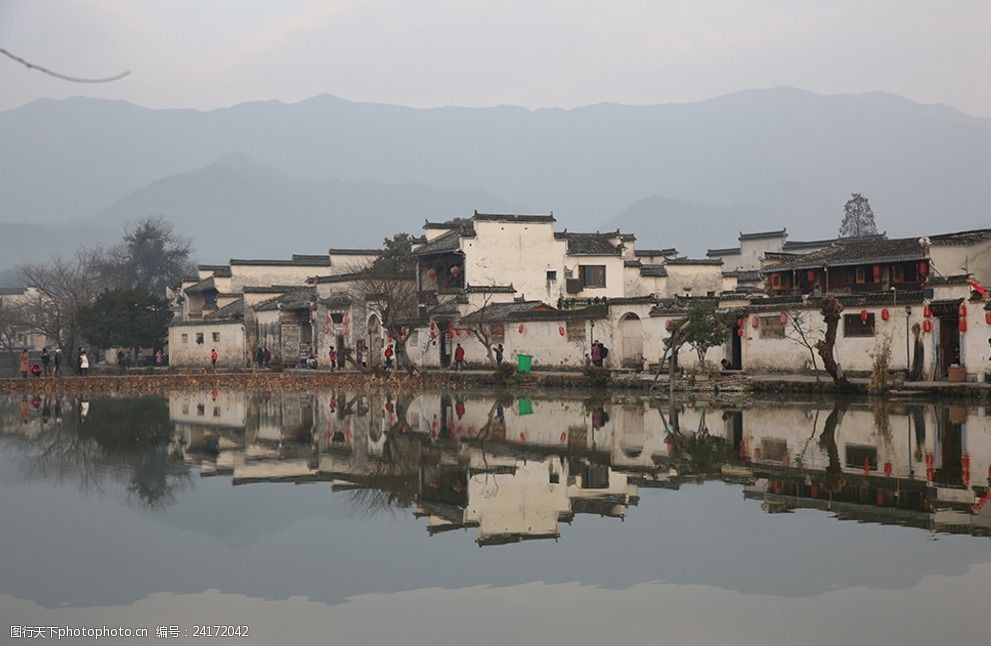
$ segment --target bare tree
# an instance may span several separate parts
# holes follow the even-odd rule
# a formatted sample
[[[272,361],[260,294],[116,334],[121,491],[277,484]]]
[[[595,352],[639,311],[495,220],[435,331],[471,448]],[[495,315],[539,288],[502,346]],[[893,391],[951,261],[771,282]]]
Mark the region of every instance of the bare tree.
[[[101,252],[82,248],[73,259],[53,258],[45,263],[23,265],[20,270],[25,285],[34,289],[23,305],[23,319],[29,329],[45,335],[67,354],[81,339],[80,327],[78,315],[81,309],[93,301],[103,286],[102,275],[100,268]]]
[[[23,332],[27,329],[24,320],[23,296],[19,296],[4,298],[0,296],[0,351],[8,353],[12,374],[16,374],[16,363],[17,352],[21,349]]]
[[[786,338],[804,348],[809,352],[813,370],[815,374],[816,382],[820,383],[820,371],[818,365],[816,352],[818,340],[813,337],[814,333],[809,325],[805,322],[802,311],[788,310],[784,310],[783,314],[786,318],[787,326],[784,332]],[[791,331],[791,335],[787,334]]]
[[[816,349],[823,362],[825,370],[832,377],[835,387],[840,390],[847,390],[851,389],[851,383],[843,372],[841,364],[834,358],[834,350],[838,325],[843,310],[843,306],[836,297],[828,296],[823,299],[820,310],[826,324],[826,329],[823,339],[816,342]]]

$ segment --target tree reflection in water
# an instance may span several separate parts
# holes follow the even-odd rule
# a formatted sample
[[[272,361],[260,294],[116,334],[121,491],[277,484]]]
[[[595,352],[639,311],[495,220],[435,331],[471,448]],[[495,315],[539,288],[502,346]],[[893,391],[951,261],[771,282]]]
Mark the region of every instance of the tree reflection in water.
[[[829,510],[840,517],[983,534],[991,533],[991,520],[985,500],[991,456],[991,424],[982,409],[932,404],[845,400],[824,402],[776,401],[766,403],[670,402],[627,396],[521,396],[513,393],[464,391],[409,392],[332,390],[284,395],[236,392],[176,393],[166,398],[96,398],[92,400],[2,400],[0,415],[7,446],[18,446],[27,477],[74,483],[82,489],[99,491],[108,479],[126,484],[130,497],[147,507],[164,507],[193,482],[189,474],[229,477],[234,485],[288,482],[326,482],[350,500],[352,513],[361,516],[405,510],[425,519],[430,534],[457,528],[476,528],[478,544],[488,545],[559,536],[559,525],[585,513],[621,519],[639,500],[640,488],[678,488],[687,483],[716,479],[743,485],[745,499],[759,499],[769,512],[805,507]]]

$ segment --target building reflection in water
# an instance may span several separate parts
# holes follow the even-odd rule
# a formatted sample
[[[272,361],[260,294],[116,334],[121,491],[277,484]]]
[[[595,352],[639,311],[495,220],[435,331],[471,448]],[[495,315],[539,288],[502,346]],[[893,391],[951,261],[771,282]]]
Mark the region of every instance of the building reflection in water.
[[[640,487],[678,488],[685,482],[717,479],[741,484],[746,498],[758,500],[769,514],[801,508],[828,510],[841,519],[906,525],[948,532],[991,535],[991,502],[987,502],[991,462],[991,418],[983,407],[912,402],[754,402],[742,408],[710,401],[671,406],[635,397],[585,398],[578,396],[518,397],[481,392],[386,393],[342,391],[278,394],[211,391],[206,393],[177,393],[162,399],[8,400],[0,409],[0,429],[45,449],[29,461],[33,476],[87,478],[92,471],[126,479],[146,504],[167,504],[176,489],[189,485],[188,473],[195,468],[202,477],[230,477],[235,485],[263,482],[326,483],[350,496],[361,513],[400,508],[422,517],[430,534],[471,527],[480,546],[560,537],[562,524],[586,514],[622,519],[637,502]]]

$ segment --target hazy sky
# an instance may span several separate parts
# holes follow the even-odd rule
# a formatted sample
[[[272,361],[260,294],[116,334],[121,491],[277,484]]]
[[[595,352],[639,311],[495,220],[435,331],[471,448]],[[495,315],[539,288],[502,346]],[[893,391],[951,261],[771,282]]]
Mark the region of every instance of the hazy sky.
[[[565,107],[606,101],[641,104],[701,99],[746,88],[790,85],[825,93],[883,90],[928,103],[948,103],[974,115],[991,116],[991,2],[980,0],[951,2],[836,0],[803,2],[791,0],[629,0],[595,1],[573,0],[0,0],[0,47],[69,75],[97,76],[132,70],[130,78],[104,86],[81,86],[52,79],[0,58],[0,110],[43,97],[82,95],[124,99],[146,106],[209,108],[260,99],[298,100],[324,92],[350,99],[423,106],[508,104]]]

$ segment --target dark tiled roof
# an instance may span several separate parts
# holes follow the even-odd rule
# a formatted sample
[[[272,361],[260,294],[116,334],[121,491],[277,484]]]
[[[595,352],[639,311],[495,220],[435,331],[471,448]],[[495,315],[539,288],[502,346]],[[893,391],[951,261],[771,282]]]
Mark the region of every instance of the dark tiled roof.
[[[210,265],[204,264],[202,265],[198,265],[197,269],[200,271],[207,271],[213,273],[214,276],[224,278],[228,278],[232,276],[231,268],[227,265]]]
[[[298,287],[299,286],[244,286],[241,291],[246,294],[281,294],[291,289]]]
[[[638,268],[642,266],[641,260],[624,260],[624,267]]]
[[[460,239],[463,234],[462,230],[457,229],[453,229],[441,235],[415,250],[413,254],[419,256],[443,253],[449,253],[460,249]]]
[[[677,258],[666,261],[665,265],[700,265],[721,266],[724,262],[719,259],[703,259],[681,258]]]
[[[328,255],[304,254],[292,254],[291,260],[295,262],[307,263],[312,262],[317,263],[321,263],[325,261],[329,261]]]
[[[368,255],[373,255],[377,256],[383,253],[383,249],[356,249],[334,248],[328,249],[328,255],[359,255],[363,256]]]
[[[634,255],[637,257],[647,257],[670,256],[676,256],[678,252],[676,248],[668,248],[664,249],[639,249],[634,251]]]
[[[828,239],[809,241],[786,241],[783,245],[783,251],[794,251],[814,249],[824,247],[833,243],[838,239],[833,238]]]
[[[315,267],[323,267],[330,266],[331,262],[329,256],[324,256],[294,256],[293,259],[287,260],[253,259],[230,259],[230,265],[255,266],[292,266]]]
[[[666,267],[660,264],[650,264],[648,265],[642,265],[640,270],[641,276],[648,277],[666,277],[668,274]]]
[[[759,232],[744,233],[742,232],[739,233],[738,240],[742,241],[745,240],[751,240],[772,238],[787,237],[787,229],[784,228],[780,230]]]
[[[928,258],[928,250],[920,244],[918,238],[906,238],[890,239],[873,237],[868,239],[857,239],[851,238],[838,240],[829,246],[812,252],[795,256],[764,268],[763,273],[782,270],[795,270],[815,268],[826,266],[845,266],[862,264],[922,260]]]
[[[305,309],[310,307],[315,295],[315,288],[311,287],[296,287],[277,297],[270,299],[258,304],[253,308],[257,311],[268,311],[284,309],[288,310],[299,309]]]
[[[553,213],[545,215],[539,214],[490,214],[480,213],[475,210],[473,219],[479,221],[495,221],[525,223],[553,223],[555,220]]]
[[[213,312],[206,315],[203,319],[212,320],[239,320],[243,319],[244,313],[244,302],[242,297],[233,302]]]
[[[616,236],[613,234],[591,233],[575,233],[564,232],[555,234],[555,238],[567,240],[567,254],[572,255],[620,255],[621,251],[619,247],[613,244],[610,239]]]
[[[347,294],[341,293],[333,293],[322,299],[318,302],[326,306],[333,307],[345,306],[350,304],[352,300]]]
[[[483,323],[515,320],[518,315],[536,310],[555,311],[551,306],[540,301],[514,301],[503,303],[493,303],[485,306],[469,314],[461,319],[462,323]]]
[[[213,276],[211,276],[185,289],[186,294],[191,294],[202,293],[210,291],[216,291],[215,281]]]
[[[979,229],[973,230],[929,236],[930,242],[935,246],[964,246],[981,242],[991,239],[991,229]]]
[[[741,249],[738,247],[733,248],[707,249],[706,255],[710,257],[715,256],[738,255],[741,253]]]
[[[468,285],[465,289],[465,293],[507,293],[511,294],[515,293],[515,289],[512,284],[508,285],[492,285],[488,286],[482,285]]]

